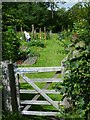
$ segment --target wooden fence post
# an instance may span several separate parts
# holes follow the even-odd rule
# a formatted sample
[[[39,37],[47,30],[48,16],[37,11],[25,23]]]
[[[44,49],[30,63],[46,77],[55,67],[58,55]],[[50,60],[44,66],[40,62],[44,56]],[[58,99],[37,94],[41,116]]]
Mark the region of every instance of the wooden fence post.
[[[12,105],[12,111],[13,113],[17,113],[18,111],[18,105],[17,101],[16,88],[15,78],[14,73],[14,69],[13,64],[8,64],[8,70],[9,74],[10,88],[11,97]]]
[[[64,31],[64,28],[62,24],[61,32],[62,31]]]
[[[2,94],[2,107],[3,111],[7,113],[8,112],[12,112],[12,106],[11,102],[10,89],[9,78],[8,71],[8,67],[9,61],[6,60],[6,61],[1,62],[2,72],[2,79],[3,77],[2,82],[2,87],[3,85]]]
[[[36,39],[36,30],[34,30],[34,39]]]
[[[32,38],[34,38],[34,24],[32,24]]]
[[[42,38],[41,28],[39,29],[40,41]]]
[[[22,26],[22,24],[20,29],[22,33],[23,30]]]
[[[49,33],[50,39],[52,39],[52,31],[51,29]]]
[[[44,26],[44,38],[46,41],[46,28]]]
[[[70,26],[69,24],[68,27],[68,32],[70,32],[70,28],[69,30]]]

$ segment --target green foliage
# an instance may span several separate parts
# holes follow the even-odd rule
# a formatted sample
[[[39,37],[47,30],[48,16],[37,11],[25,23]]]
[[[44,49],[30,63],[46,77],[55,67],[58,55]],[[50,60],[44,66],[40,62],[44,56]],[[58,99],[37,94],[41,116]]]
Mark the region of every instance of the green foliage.
[[[90,20],[90,16],[89,18],[90,10],[90,3],[88,4],[82,5],[81,3],[78,3],[70,9],[66,11],[64,8],[58,8],[58,9],[56,12],[55,9],[57,5],[56,3],[48,2],[30,2],[26,3],[18,2],[12,3],[14,2],[3,2],[2,5],[2,18],[3,31],[7,29],[7,26],[12,26],[18,31],[20,31],[21,25],[24,31],[25,30],[31,31],[31,25],[34,24],[36,31],[40,32],[39,31],[40,26],[42,29],[42,31],[45,26],[46,28],[46,30],[52,30],[53,32],[57,32],[62,30],[62,25],[63,27],[63,29],[72,28],[73,23],[78,19],[81,20],[79,19],[86,18],[89,22]],[[48,10],[48,7],[52,9],[50,10]]]
[[[24,57],[26,54],[26,57],[30,57],[28,56],[32,57],[36,56],[39,57],[40,55],[40,49],[42,49],[46,47],[45,43],[43,42],[45,41],[36,40],[32,40],[32,38],[30,42],[26,42],[25,40],[21,40],[21,49],[19,54],[21,54],[19,55]]]
[[[9,3],[6,2],[2,3],[2,11],[3,15],[2,13],[3,19],[3,28],[5,29],[8,25],[12,25],[14,28],[16,24],[17,31],[20,31],[21,24],[24,31],[25,30],[31,30],[30,26],[33,24],[35,25],[36,29],[38,29],[39,32],[39,27],[44,26],[46,18],[45,20],[45,18],[47,14],[47,10],[46,5],[43,4],[45,3],[39,2],[30,2],[26,3],[28,2],[24,3],[23,2],[17,3],[19,2],[15,3],[11,2]],[[44,15],[43,13],[44,10]]]
[[[46,120],[50,118],[43,116],[45,117],[41,116],[23,116],[19,114],[11,113],[3,115],[2,120]],[[38,106],[37,105],[37,107],[38,107]],[[35,108],[34,107],[34,109],[35,109]]]
[[[2,35],[2,59],[5,60],[9,60],[16,61],[18,58],[19,57],[18,52],[19,54],[19,49],[20,45],[18,35],[17,37],[14,31],[10,25],[7,30],[8,31],[3,32]]]
[[[33,40],[28,43],[28,47],[35,46],[44,48],[45,47],[45,43],[43,41],[37,40]]]
[[[58,38],[61,42],[64,48],[67,49],[69,45],[71,42],[71,33],[69,29],[67,30],[69,31],[65,30],[60,33],[59,32],[59,37]],[[67,36],[67,37],[66,38],[66,36]]]
[[[28,55],[26,51],[20,50],[18,53],[18,59],[16,60],[22,60],[23,61],[27,59]]]
[[[36,51],[35,50],[35,49],[32,50],[31,48],[27,48],[26,50],[26,54],[31,57],[38,56],[38,58],[40,54]]]
[[[65,68],[64,72],[63,81],[64,79],[63,83],[60,83],[57,87],[63,96],[64,93],[63,99],[64,97],[68,97],[71,98],[71,102],[73,106],[72,106],[71,110],[69,110],[67,111],[66,107],[63,111],[63,114],[67,116],[68,114],[69,116],[69,118],[81,118],[85,117],[88,120],[90,119],[88,118],[90,109],[89,107],[90,105],[90,71],[90,38],[89,25],[87,21],[88,20],[83,19],[79,21],[75,23],[74,22],[74,27],[72,31],[72,44],[71,44],[69,49],[70,51],[67,58],[65,62],[63,63]]]
[[[3,115],[2,120],[19,120],[17,119],[22,120],[28,120],[18,114],[9,113],[11,114]]]

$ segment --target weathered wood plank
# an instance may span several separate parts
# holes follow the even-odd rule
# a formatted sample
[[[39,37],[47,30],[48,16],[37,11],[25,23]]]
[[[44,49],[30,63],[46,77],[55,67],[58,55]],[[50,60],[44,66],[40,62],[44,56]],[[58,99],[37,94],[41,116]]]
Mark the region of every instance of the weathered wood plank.
[[[32,100],[37,100],[40,96],[40,94],[38,94],[34,96]],[[50,85],[52,83],[47,83],[43,88],[43,89],[47,89]],[[26,106],[23,110],[27,111],[31,106],[32,105],[26,105]],[[56,75],[55,74],[55,76],[56,76]]]
[[[30,78],[30,80],[32,80],[34,82],[63,82],[63,80],[59,78],[32,78],[34,79]],[[22,79],[18,80],[21,82],[19,83],[23,83],[26,82]]]
[[[13,71],[17,72],[22,73],[32,73],[45,72],[50,72],[57,71],[61,71],[61,67],[29,67],[25,68],[27,67],[22,68],[18,67],[20,68],[17,68]]]
[[[20,89],[20,93],[22,94],[26,93],[24,94],[37,94],[39,93],[35,90],[30,90]],[[43,90],[42,88],[42,91],[48,94],[59,94],[61,93],[54,90]]]
[[[52,105],[47,101],[35,100],[25,100],[20,102],[21,104],[32,105]],[[58,101],[54,101],[54,103],[59,104],[57,103],[61,103]]]
[[[59,78],[35,78],[33,79],[29,79],[32,80],[34,82],[61,82],[63,81]]]
[[[30,115],[43,116],[55,116],[60,112],[44,112],[38,111],[40,112],[36,111],[22,111],[22,115]]]
[[[25,81],[29,83],[37,92],[38,90],[38,94],[39,93],[51,104],[58,110],[59,110],[59,108],[58,104],[55,104],[52,99],[48,96],[36,85],[31,81],[28,77],[21,75]]]
[[[33,98],[32,100],[37,100],[40,96],[40,94],[36,94]],[[47,89],[50,85],[52,83],[47,83],[43,88],[43,89]],[[24,109],[22,109],[26,111],[32,106],[30,105],[26,105]],[[60,73],[55,72],[57,73],[53,76],[53,78],[57,78],[59,74]]]
[[[16,86],[14,73],[14,69],[13,64],[8,64],[8,69],[9,75],[10,87],[10,91],[12,104],[12,110],[14,114],[16,112],[17,114],[18,110],[18,106],[17,99]]]

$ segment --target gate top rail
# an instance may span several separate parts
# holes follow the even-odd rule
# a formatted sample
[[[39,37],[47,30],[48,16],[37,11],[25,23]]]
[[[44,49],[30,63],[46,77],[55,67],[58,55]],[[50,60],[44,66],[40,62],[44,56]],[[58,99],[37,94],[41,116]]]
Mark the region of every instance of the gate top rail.
[[[56,67],[22,67],[16,68],[15,67],[14,72],[21,73],[32,73],[45,72],[52,72],[57,71],[61,72],[62,67],[60,65],[59,67],[55,66]]]

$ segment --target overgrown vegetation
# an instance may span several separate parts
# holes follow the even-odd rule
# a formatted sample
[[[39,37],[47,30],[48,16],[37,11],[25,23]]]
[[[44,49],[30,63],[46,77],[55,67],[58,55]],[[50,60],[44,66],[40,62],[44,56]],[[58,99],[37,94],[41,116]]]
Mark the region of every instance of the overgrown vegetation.
[[[45,46],[44,42],[39,40],[32,40],[34,41],[30,41],[28,44],[28,47],[35,46],[44,48]]]
[[[63,78],[63,83],[59,83],[61,84],[57,85],[57,88],[63,96],[63,100],[65,97],[70,98],[70,104],[72,104],[72,108],[71,106],[69,109],[62,107],[62,114],[59,115],[66,119],[68,118],[68,119],[72,118],[73,119],[82,119],[89,120],[90,118],[90,84],[89,85],[90,81],[90,33],[89,31],[90,27],[87,21],[88,20],[83,19],[75,23],[74,24],[73,29],[71,33],[72,35],[72,42],[69,47],[69,53],[67,58],[64,62],[63,64],[65,68]]]
[[[22,53],[25,53],[27,57],[32,56],[30,57],[36,56],[40,56],[40,52],[39,54],[40,49],[42,49],[46,47],[45,43],[43,42],[45,41],[36,40],[32,40],[28,43],[24,40],[20,42],[21,44],[21,49]],[[24,48],[25,48],[25,49],[24,50]]]
[[[19,114],[17,114],[13,113],[15,114],[11,113],[2,117],[2,120],[48,120],[50,118],[46,117],[42,117],[38,116],[39,117],[35,116],[23,116]]]
[[[9,60],[16,61],[18,59],[19,55],[18,52],[19,54],[20,48],[19,50],[20,44],[19,39],[17,35],[16,35],[14,30],[13,30],[11,26],[10,25],[7,29],[7,31],[3,32],[2,37],[2,59],[5,60]]]

